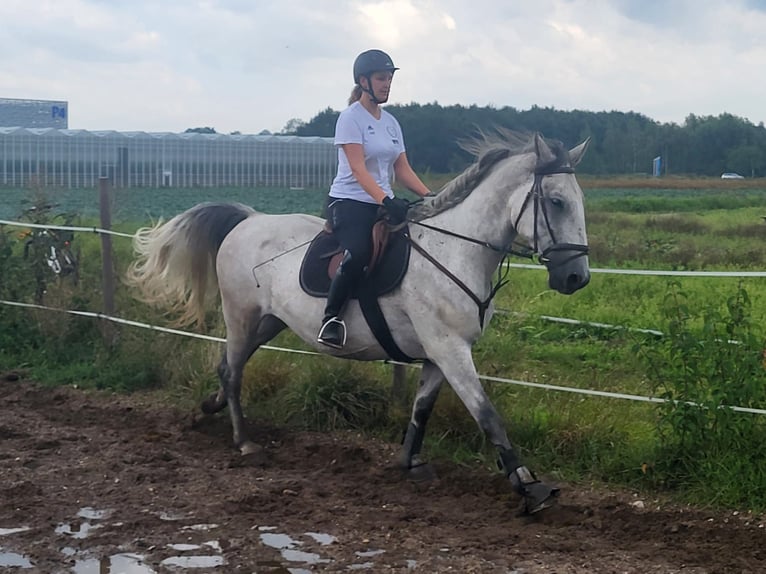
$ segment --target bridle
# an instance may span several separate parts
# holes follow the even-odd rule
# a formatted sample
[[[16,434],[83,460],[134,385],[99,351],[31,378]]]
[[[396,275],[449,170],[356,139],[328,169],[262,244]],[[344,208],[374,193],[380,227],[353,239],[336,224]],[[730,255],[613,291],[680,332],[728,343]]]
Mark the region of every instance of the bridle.
[[[583,256],[587,255],[589,249],[587,245],[557,242],[555,234],[550,223],[548,211],[545,204],[542,186],[542,181],[545,176],[560,174],[574,174],[574,168],[567,166],[561,166],[553,168],[535,170],[533,185],[526,196],[519,212],[513,225],[514,229],[518,229],[519,222],[530,200],[533,202],[534,216],[533,244],[531,248],[533,254],[539,252],[539,214],[542,212],[544,222],[551,240],[551,245],[540,253],[539,261],[550,270]],[[571,256],[553,264],[549,254],[561,251],[573,251]]]
[[[515,235],[509,245],[501,246],[418,221],[411,221],[413,224],[484,247],[503,255],[496,276],[487,299],[482,300],[461,280],[417,243],[408,233],[404,233],[414,249],[446,275],[478,305],[480,327],[483,329],[486,312],[495,295],[508,281],[509,266],[505,265],[508,257],[512,255],[533,259],[535,254],[539,252],[540,234],[538,229],[541,212],[552,244],[540,253],[539,260],[549,271],[557,267],[587,254],[589,249],[587,245],[557,242],[550,221],[548,211],[545,205],[542,184],[543,177],[559,174],[574,174],[574,168],[567,166],[552,167],[535,170],[532,187],[527,193],[513,225],[515,231],[528,205],[532,202],[534,213],[534,225],[532,246],[524,245],[521,252],[514,249]],[[561,251],[573,251],[572,255],[554,264],[549,255]]]

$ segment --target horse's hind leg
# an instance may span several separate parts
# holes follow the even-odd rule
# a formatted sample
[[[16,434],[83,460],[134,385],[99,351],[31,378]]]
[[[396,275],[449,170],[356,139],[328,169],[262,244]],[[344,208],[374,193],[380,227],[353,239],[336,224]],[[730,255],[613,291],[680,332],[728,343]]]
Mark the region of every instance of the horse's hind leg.
[[[246,328],[247,322],[238,321],[236,326],[232,326],[227,321],[227,331],[226,354],[219,367],[219,373],[222,387],[217,396],[223,394],[229,407],[232,426],[234,446],[240,450],[242,454],[248,454],[258,449],[248,438],[244,429],[244,418],[241,405],[241,388],[244,366],[258,347],[270,340],[286,327],[282,321],[271,315],[266,315]]]
[[[227,406],[227,400],[224,382],[226,380],[228,369],[228,365],[226,357],[227,353],[225,349],[217,369],[217,373],[219,378],[219,389],[208,396],[201,404],[201,409],[204,414],[211,415],[221,411]]]
[[[413,470],[423,466],[424,462],[419,457],[425,433],[426,426],[441,388],[444,381],[444,376],[437,366],[427,360],[423,365],[418,390],[414,402],[410,421],[408,425],[402,445],[399,461],[399,465],[404,469]]]

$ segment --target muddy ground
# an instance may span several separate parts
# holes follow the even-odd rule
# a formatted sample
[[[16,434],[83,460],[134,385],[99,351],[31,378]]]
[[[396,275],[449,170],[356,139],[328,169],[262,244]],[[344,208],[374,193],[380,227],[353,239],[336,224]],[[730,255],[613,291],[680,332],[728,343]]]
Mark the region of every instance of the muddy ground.
[[[439,478],[426,484],[404,480],[392,464],[398,445],[364,441],[352,433],[325,434],[251,425],[251,435],[266,448],[259,460],[248,460],[231,449],[228,417],[204,418],[157,404],[150,393],[125,396],[63,388],[44,388],[6,373],[0,381],[0,571],[91,574],[138,574],[170,572],[243,572],[304,574],[308,572],[539,573],[766,573],[766,530],[763,517],[744,513],[702,511],[642,498],[630,493],[563,484],[559,506],[531,518],[518,515],[518,502],[504,479],[481,468],[467,469],[445,462],[435,465]]]

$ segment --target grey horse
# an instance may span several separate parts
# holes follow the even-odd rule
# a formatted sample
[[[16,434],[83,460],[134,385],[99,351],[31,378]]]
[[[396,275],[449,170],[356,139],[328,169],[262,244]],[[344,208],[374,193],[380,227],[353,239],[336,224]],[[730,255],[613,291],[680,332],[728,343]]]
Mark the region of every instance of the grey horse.
[[[414,245],[408,269],[399,287],[380,298],[380,305],[397,346],[410,357],[422,361],[422,372],[399,461],[402,468],[412,470],[423,464],[420,456],[426,425],[443,382],[447,381],[499,453],[499,464],[530,514],[553,504],[559,490],[541,481],[523,464],[509,441],[502,419],[482,388],[472,356],[472,349],[491,319],[499,265],[519,241],[547,267],[550,288],[569,295],[588,284],[590,278],[583,194],[573,172],[587,150],[588,140],[570,150],[537,134],[521,139],[519,134],[501,133],[473,141],[477,160],[438,193],[410,211],[409,237]],[[256,350],[287,327],[320,352],[344,358],[369,361],[389,358],[367,325],[355,300],[344,313],[349,337],[343,350],[318,345],[315,337],[325,300],[307,295],[299,286],[299,269],[309,241],[323,228],[323,219],[305,214],[268,215],[236,203],[201,203],[169,220],[140,230],[133,239],[136,258],[125,277],[143,301],[175,312],[180,325],[200,322],[219,291],[226,328],[226,350],[219,366],[220,389],[203,402],[202,409],[209,414],[229,406],[234,444],[245,454],[258,448],[246,437],[240,398],[243,367]]]

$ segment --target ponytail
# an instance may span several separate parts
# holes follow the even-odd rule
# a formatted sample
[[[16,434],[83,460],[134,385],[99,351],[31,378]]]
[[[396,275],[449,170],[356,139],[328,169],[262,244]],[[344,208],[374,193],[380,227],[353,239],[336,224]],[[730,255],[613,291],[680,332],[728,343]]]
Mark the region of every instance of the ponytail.
[[[356,84],[352,90],[351,94],[348,101],[348,105],[350,105],[361,99],[363,91],[360,85]]]

